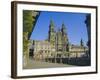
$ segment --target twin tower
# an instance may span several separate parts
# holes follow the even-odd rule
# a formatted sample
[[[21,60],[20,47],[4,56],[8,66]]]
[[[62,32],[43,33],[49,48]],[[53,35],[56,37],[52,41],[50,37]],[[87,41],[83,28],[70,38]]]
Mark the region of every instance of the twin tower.
[[[68,51],[69,40],[68,39],[66,28],[63,22],[63,25],[62,23],[61,30],[60,28],[57,32],[55,29],[55,26],[52,20],[50,22],[48,36],[48,40],[54,49],[59,52],[63,52],[64,50],[64,52]]]

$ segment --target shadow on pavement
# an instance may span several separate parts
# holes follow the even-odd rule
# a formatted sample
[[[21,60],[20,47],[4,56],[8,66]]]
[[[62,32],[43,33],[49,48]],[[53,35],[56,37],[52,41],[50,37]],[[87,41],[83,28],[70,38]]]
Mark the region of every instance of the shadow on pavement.
[[[60,63],[72,65],[81,66],[90,66],[90,64],[91,66],[90,61],[91,63],[90,58],[84,57],[80,57],[82,58],[50,58],[47,60],[48,59],[44,60],[47,61],[54,63],[57,62],[55,63]]]

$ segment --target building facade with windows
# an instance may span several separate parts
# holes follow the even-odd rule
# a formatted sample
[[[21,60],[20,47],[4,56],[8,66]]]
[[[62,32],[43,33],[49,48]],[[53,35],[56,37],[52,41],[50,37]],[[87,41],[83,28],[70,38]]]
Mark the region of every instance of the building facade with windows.
[[[51,58],[69,58],[78,57],[82,57],[84,54],[85,56],[88,51],[88,47],[85,46],[81,38],[80,43],[79,45],[74,45],[69,43],[68,35],[67,34],[67,30],[63,22],[63,25],[62,23],[61,29],[57,30],[56,32],[55,27],[55,26],[52,20],[50,22],[48,34],[48,39],[46,40],[41,41],[33,40],[33,45],[32,43],[33,49],[32,47],[33,52],[32,52],[34,60],[43,60]]]

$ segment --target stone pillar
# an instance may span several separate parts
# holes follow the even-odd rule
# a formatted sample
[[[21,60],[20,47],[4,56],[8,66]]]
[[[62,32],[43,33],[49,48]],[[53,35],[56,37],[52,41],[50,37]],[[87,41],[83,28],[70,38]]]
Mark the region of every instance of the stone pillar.
[[[62,63],[62,54],[60,58],[60,63]]]
[[[28,55],[26,51],[25,54],[23,57],[23,67],[27,66],[28,62]]]
[[[57,63],[56,58],[57,58],[55,54],[54,56],[54,62]]]
[[[27,42],[29,42],[28,38],[27,40],[28,32],[23,32],[23,66],[27,66],[29,58],[29,49],[28,51],[29,47],[28,49],[29,43]]]
[[[91,15],[89,14],[85,16],[87,17],[86,18],[85,22],[87,29],[88,36],[88,40],[87,45],[89,49],[88,54],[89,52],[89,56],[91,56],[90,51],[91,42],[90,38],[91,30],[90,32],[91,27],[90,29],[91,25]]]

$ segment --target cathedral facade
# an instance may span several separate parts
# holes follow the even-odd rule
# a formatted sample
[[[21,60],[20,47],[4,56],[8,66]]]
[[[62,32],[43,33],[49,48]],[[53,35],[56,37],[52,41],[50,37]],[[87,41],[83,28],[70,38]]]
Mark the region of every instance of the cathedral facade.
[[[56,58],[54,59],[58,58],[62,58],[60,59],[65,58],[70,58],[77,57],[75,58],[80,57],[81,57],[87,54],[88,50],[88,47],[84,46],[84,44],[81,38],[80,43],[79,45],[74,45],[70,43],[69,42],[69,41],[66,28],[64,24],[64,22],[62,25],[60,29],[59,30],[55,30],[55,26],[52,20],[50,22],[48,34],[48,39],[41,41],[37,40],[33,40],[33,43],[31,48],[30,48],[32,56],[33,56],[34,60],[44,60],[42,61],[49,60],[51,58]]]

